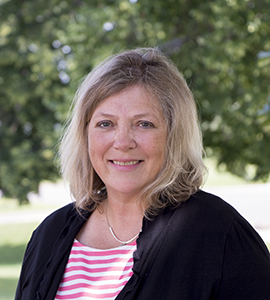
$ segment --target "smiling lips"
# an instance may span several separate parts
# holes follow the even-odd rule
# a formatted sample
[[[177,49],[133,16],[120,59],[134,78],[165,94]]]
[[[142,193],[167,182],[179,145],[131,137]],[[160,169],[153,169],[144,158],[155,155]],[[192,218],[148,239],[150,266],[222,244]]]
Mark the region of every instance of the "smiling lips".
[[[114,163],[112,164],[123,166],[127,166],[134,165],[140,162],[140,160],[134,161],[129,161],[125,162],[121,161],[113,161],[115,160],[111,161]]]

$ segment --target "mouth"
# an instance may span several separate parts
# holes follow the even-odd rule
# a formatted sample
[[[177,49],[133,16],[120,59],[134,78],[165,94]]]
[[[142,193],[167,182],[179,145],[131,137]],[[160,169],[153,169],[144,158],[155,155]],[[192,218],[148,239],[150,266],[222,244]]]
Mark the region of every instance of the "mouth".
[[[141,162],[141,160],[131,161],[125,161],[127,162],[119,161],[111,160],[112,163],[116,165],[123,166],[129,166],[137,164]]]

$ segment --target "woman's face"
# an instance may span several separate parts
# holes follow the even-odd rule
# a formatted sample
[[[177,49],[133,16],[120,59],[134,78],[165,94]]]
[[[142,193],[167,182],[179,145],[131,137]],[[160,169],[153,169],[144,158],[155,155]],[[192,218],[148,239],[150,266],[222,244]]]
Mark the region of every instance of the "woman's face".
[[[151,96],[140,86],[135,86],[129,88],[118,94],[113,95],[104,100],[96,109],[93,114],[88,126],[88,148],[91,162],[96,172],[105,184],[107,189],[108,196],[120,194],[130,197],[135,197],[148,185],[154,181],[163,164],[167,133],[167,127],[158,102]]]

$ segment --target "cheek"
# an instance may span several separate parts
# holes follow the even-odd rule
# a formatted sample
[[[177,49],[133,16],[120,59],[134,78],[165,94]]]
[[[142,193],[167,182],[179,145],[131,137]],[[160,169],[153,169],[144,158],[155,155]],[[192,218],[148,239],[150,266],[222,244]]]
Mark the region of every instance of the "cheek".
[[[162,133],[159,135],[152,138],[147,139],[145,143],[145,147],[146,151],[151,159],[153,160],[156,165],[157,168],[160,168],[163,164],[164,159],[165,151],[166,140]]]
[[[158,137],[158,138],[156,142],[156,146],[158,150],[157,149],[158,154],[159,158],[158,156],[159,167],[161,168],[163,165],[165,157],[166,147],[167,140],[165,132]]]
[[[102,143],[98,140],[94,139],[90,139],[88,143],[88,152],[89,158],[91,162],[93,168],[100,178],[103,177],[100,175],[102,175],[104,168],[103,156]]]
[[[105,144],[105,140],[101,138],[101,136],[100,135],[90,134],[88,136],[88,151],[90,158],[91,162],[93,159],[93,158],[97,158],[104,150]]]

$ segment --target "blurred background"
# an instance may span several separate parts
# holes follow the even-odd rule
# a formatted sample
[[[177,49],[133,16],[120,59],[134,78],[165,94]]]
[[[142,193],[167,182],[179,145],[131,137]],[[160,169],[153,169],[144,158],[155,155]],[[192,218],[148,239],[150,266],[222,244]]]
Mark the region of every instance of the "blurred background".
[[[158,47],[173,60],[188,82],[197,102],[206,153],[209,176],[203,189],[221,196],[239,210],[259,232],[268,245],[270,245],[270,83],[270,0],[213,0],[203,2],[199,0],[74,0],[67,1],[55,0],[0,0],[0,300],[14,300],[14,292],[17,282],[24,250],[32,231],[44,217],[57,208],[71,201],[67,186],[60,180],[57,156],[58,142],[62,128],[75,92],[83,77],[105,58],[124,49],[152,46]]]

